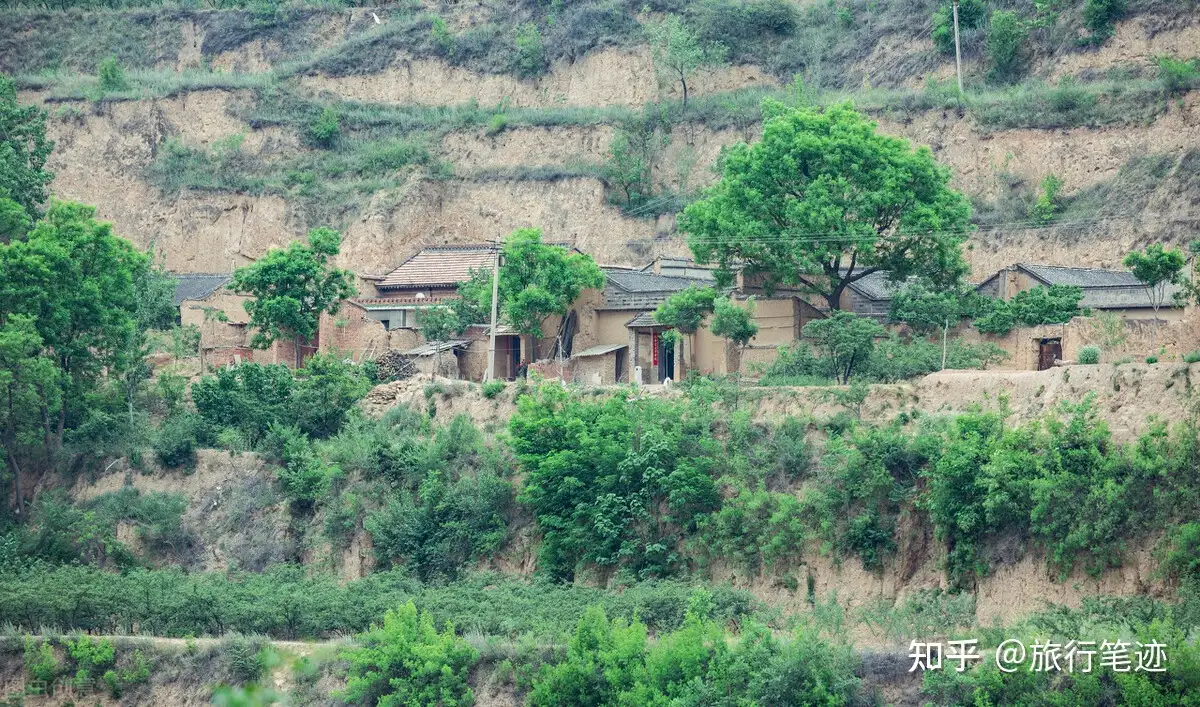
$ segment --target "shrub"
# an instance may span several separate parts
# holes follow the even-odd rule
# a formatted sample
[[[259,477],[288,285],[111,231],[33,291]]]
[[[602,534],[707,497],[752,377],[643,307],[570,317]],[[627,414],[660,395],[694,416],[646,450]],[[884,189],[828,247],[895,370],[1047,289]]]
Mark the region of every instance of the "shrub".
[[[292,372],[282,364],[260,364],[247,362],[234,367],[221,369],[214,375],[207,376],[194,383],[191,390],[193,400],[200,414],[213,425],[220,427],[233,427],[242,431],[248,444],[255,446],[272,424],[284,419],[294,383]]]
[[[150,672],[150,662],[139,648],[135,651],[124,666],[106,671],[103,676],[103,680],[109,690],[111,696],[118,699],[130,686],[143,683],[148,680]]]
[[[1115,23],[1125,15],[1127,4],[1126,0],[1086,0],[1083,11],[1084,24],[1092,34],[1091,41],[1098,44],[1104,42],[1114,34],[1115,28]]]
[[[122,91],[128,89],[128,83],[123,69],[115,56],[109,56],[101,61],[98,66],[98,78],[101,91],[105,93],[110,92]]]
[[[1161,564],[1161,570],[1168,576],[1176,580],[1187,582],[1200,582],[1200,523],[1192,522],[1176,527],[1169,538],[1168,545],[1169,549]]]
[[[233,634],[224,638],[221,643],[220,649],[226,661],[228,669],[234,680],[240,683],[251,683],[257,681],[263,674],[267,668],[267,660],[268,654],[266,650],[269,646],[266,640],[260,637],[249,637],[238,634]]]
[[[487,126],[486,133],[489,136],[494,136],[504,131],[508,126],[507,117],[502,113],[497,113],[490,118]]]
[[[1145,362],[1148,364],[1154,364],[1158,362],[1158,357],[1153,355],[1146,357]]]
[[[535,23],[526,23],[518,27],[514,39],[515,50],[512,61],[512,69],[519,76],[523,78],[531,78],[543,74],[547,67],[547,60],[542,37]]]
[[[990,67],[990,79],[999,82],[1011,82],[1021,73],[1022,51],[1028,33],[1016,12],[998,10],[992,14],[987,33],[986,46]]]
[[[343,651],[342,658],[349,662],[347,685],[341,697],[353,704],[409,705],[434,704],[455,707],[473,704],[473,693],[468,684],[468,673],[479,658],[478,652],[454,633],[453,626],[448,624],[442,632],[436,631],[431,614],[424,612],[419,613],[411,600],[398,608],[386,613],[383,624],[358,637],[359,646]]]
[[[194,413],[183,412],[173,415],[165,420],[155,433],[153,447],[157,458],[163,465],[172,468],[192,465],[195,460],[195,450],[209,439],[208,428],[204,418]]]
[[[1169,95],[1173,95],[1185,92],[1197,86],[1200,81],[1200,58],[1194,58],[1190,60],[1177,59],[1169,56],[1159,56],[1154,58],[1158,66],[1158,76],[1163,85],[1164,89]]]
[[[949,2],[940,6],[933,16],[933,24],[932,37],[935,45],[939,52],[949,55],[954,55],[955,49],[953,18],[953,8]],[[980,28],[986,24],[987,18],[987,7],[983,0],[963,0],[959,6],[959,20],[960,38],[963,31]]]
[[[1060,195],[1063,185],[1063,180],[1055,175],[1050,174],[1043,180],[1038,198],[1031,210],[1031,216],[1040,223],[1047,224],[1054,220],[1061,210],[1062,206]]]
[[[447,58],[451,57],[455,54],[456,44],[456,40],[454,36],[450,31],[445,21],[439,17],[434,17],[430,29],[430,35],[442,56]]]
[[[493,399],[500,395],[506,387],[504,381],[494,380],[486,382],[481,385],[481,392],[484,398],[489,399]]]
[[[49,686],[60,673],[62,668],[54,654],[53,648],[48,640],[26,636],[24,640],[24,664],[26,672],[31,680],[43,682]]]
[[[360,368],[332,354],[320,354],[310,357],[301,369],[297,370],[288,405],[291,411],[290,418],[303,432],[316,439],[328,438],[336,434],[345,423],[351,410],[370,388],[370,383]]]
[[[1096,346],[1085,346],[1080,349],[1078,356],[1078,363],[1086,365],[1094,365],[1099,363],[1101,352],[1100,348]]]
[[[328,106],[308,125],[307,136],[309,140],[314,145],[325,148],[333,147],[339,137],[341,129],[340,115],[334,107]]]
[[[1200,350],[1196,351],[1192,351],[1187,353],[1183,356],[1183,361],[1189,364],[1200,362]]]

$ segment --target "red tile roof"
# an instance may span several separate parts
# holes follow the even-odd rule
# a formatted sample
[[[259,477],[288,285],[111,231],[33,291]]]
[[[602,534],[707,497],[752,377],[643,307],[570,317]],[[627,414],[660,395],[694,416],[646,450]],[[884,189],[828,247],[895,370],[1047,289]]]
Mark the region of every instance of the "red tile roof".
[[[492,244],[441,246],[425,248],[407,260],[376,283],[379,289],[411,289],[438,286],[453,287],[469,279],[471,270],[491,269],[494,265],[496,249]]]

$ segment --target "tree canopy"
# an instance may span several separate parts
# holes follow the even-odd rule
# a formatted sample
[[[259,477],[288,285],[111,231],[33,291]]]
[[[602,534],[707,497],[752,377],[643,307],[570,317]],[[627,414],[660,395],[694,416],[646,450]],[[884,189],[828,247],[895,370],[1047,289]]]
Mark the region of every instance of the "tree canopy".
[[[18,105],[15,84],[11,79],[0,73],[0,199],[9,199],[20,205],[31,220],[40,217],[42,206],[48,198],[47,186],[54,176],[45,170],[45,163],[55,143],[46,139],[46,111],[33,107]],[[0,237],[5,232],[0,226]]]
[[[1149,296],[1156,315],[1158,310],[1165,302],[1168,285],[1179,283],[1186,261],[1182,250],[1165,248],[1160,242],[1147,246],[1144,252],[1132,251],[1122,261],[1143,284]]]
[[[541,229],[527,228],[514,231],[504,243],[498,285],[500,319],[519,332],[536,340],[540,335],[543,322],[551,315],[566,315],[571,305],[585,288],[601,288],[604,283],[604,275],[590,256],[556,245],[543,243]],[[488,312],[491,306],[492,285],[490,273],[480,271],[460,286],[459,293],[464,300],[475,303],[477,312]]]
[[[280,338],[292,338],[295,348],[295,364],[301,366],[301,342],[311,340],[318,330],[320,314],[337,313],[341,300],[354,296],[353,274],[332,266],[331,259],[339,253],[340,234],[332,229],[319,228],[309,232],[307,245],[295,241],[287,249],[272,249],[262,259],[234,271],[230,289],[253,297],[244,304],[255,331],[250,344],[257,348],[266,348]]]
[[[875,124],[845,103],[820,111],[766,102],[763,140],[752,145],[736,144],[723,155],[721,181],[684,211],[680,224],[698,261],[716,263],[719,285],[732,283],[735,268],[760,282],[768,294],[780,286],[793,286],[824,297],[831,309],[839,309],[841,293],[850,284],[881,270],[897,282],[917,275],[940,286],[955,285],[967,271],[960,248],[970,231],[968,199],[948,187],[950,170],[937,164],[928,148],[912,149],[907,141],[877,133]]]
[[[1079,306],[1083,293],[1082,288],[1076,286],[1052,285],[1048,287],[1035,287],[1018,293],[1010,300],[993,299],[984,307],[973,323],[980,332],[1004,335],[1008,333],[1017,325],[1032,326],[1067,322],[1083,313]]]
[[[854,372],[866,362],[873,351],[875,338],[883,336],[887,331],[873,319],[842,311],[833,311],[828,318],[813,320],[804,326],[803,335],[813,340],[813,345],[827,361],[832,373],[841,384],[848,383]]]
[[[106,367],[120,368],[119,352],[144,324],[139,322],[140,295],[138,283],[148,278],[149,258],[112,232],[111,224],[95,221],[93,207],[69,202],[55,202],[26,238],[0,245],[0,315],[24,314],[31,317],[39,337],[63,374],[67,403],[60,407],[57,434],[59,444],[69,408],[83,405],[83,395]]]

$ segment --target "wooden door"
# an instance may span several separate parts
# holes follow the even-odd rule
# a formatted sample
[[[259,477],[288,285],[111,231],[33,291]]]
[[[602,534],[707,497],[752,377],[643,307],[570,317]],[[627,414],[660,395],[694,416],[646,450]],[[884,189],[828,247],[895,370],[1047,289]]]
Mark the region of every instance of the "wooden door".
[[[1062,359],[1062,350],[1061,339],[1056,338],[1054,339],[1042,339],[1039,346],[1038,370],[1046,370],[1053,367],[1056,360]]]

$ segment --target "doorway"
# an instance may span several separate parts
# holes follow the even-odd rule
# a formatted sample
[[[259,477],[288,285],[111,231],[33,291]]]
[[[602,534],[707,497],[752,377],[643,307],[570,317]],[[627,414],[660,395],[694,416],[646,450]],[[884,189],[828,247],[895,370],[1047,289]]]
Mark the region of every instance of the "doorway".
[[[661,384],[667,377],[671,378],[673,382],[676,382],[675,375],[675,347],[673,342],[664,341],[662,336],[656,337],[658,344],[658,359],[659,363],[658,374],[658,380]]]
[[[1062,342],[1061,338],[1046,338],[1039,341],[1038,368],[1039,371],[1053,368],[1055,361],[1062,359]]]

